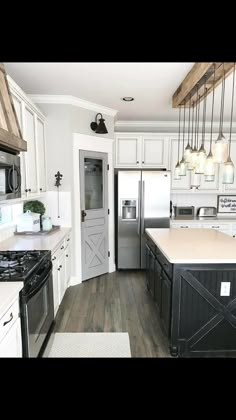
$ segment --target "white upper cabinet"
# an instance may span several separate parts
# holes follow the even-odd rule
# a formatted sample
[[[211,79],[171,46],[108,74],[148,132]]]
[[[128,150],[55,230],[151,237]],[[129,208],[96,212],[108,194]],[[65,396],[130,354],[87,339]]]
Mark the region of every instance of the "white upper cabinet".
[[[168,138],[162,135],[154,134],[127,134],[122,133],[115,136],[116,152],[116,167],[123,167],[130,168],[134,167],[167,168],[168,160]]]
[[[36,117],[36,127],[37,147],[37,152],[38,160],[37,158],[38,166],[38,181],[39,191],[41,192],[45,192],[46,190],[46,163],[45,144],[44,125],[43,121]]]
[[[141,137],[133,135],[128,135],[124,136],[120,135],[116,135],[116,166],[123,167],[139,167],[141,164],[141,150],[140,145]]]
[[[45,133],[44,122],[45,118],[41,112],[31,101],[18,85],[8,76],[8,80],[11,93],[17,116],[24,140],[27,140],[27,152],[20,152],[21,162],[21,187],[22,197],[31,197],[47,190],[46,179],[46,166],[45,143]]]
[[[27,143],[26,165],[27,183],[27,188],[28,192],[33,193],[37,193],[37,171],[36,164],[37,160],[36,151],[36,135],[35,120],[33,112],[25,105],[24,120],[24,138],[26,139]]]
[[[167,168],[168,156],[168,151],[169,139],[163,136],[151,135],[146,135],[142,137],[142,166],[149,167],[160,167]]]

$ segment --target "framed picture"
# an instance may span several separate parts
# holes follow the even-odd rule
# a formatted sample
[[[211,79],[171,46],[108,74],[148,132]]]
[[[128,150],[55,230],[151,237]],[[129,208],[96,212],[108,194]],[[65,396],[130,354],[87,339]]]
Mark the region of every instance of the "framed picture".
[[[236,214],[236,195],[218,195],[217,206],[217,213],[227,213]]]

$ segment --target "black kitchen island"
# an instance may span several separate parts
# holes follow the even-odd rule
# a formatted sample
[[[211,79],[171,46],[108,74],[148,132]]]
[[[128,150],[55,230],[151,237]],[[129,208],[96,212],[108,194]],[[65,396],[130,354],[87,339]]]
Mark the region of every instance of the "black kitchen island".
[[[170,354],[179,357],[236,357],[236,244],[235,239],[218,231],[207,229],[146,229],[146,273],[147,287],[156,303],[162,322],[163,329],[168,337]]]

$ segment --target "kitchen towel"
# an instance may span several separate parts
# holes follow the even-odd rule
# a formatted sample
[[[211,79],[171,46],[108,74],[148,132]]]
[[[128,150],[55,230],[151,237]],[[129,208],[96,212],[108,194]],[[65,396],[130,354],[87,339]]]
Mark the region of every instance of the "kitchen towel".
[[[44,358],[50,358],[63,357],[67,358],[74,357],[72,358],[79,357],[106,358],[117,357],[115,358],[126,357],[131,357],[130,344],[128,333],[102,333],[54,333],[50,338],[43,355]]]

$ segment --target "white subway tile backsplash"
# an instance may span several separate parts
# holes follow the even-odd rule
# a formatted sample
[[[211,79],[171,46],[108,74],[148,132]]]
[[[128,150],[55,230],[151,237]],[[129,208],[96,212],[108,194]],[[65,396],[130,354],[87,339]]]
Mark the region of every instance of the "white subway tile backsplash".
[[[194,193],[196,194],[177,194],[171,193],[171,198],[173,206],[177,205],[178,206],[194,206],[195,208],[195,214],[197,213],[196,212],[199,207],[207,206],[212,206],[217,207],[217,194],[202,194],[198,192]]]

